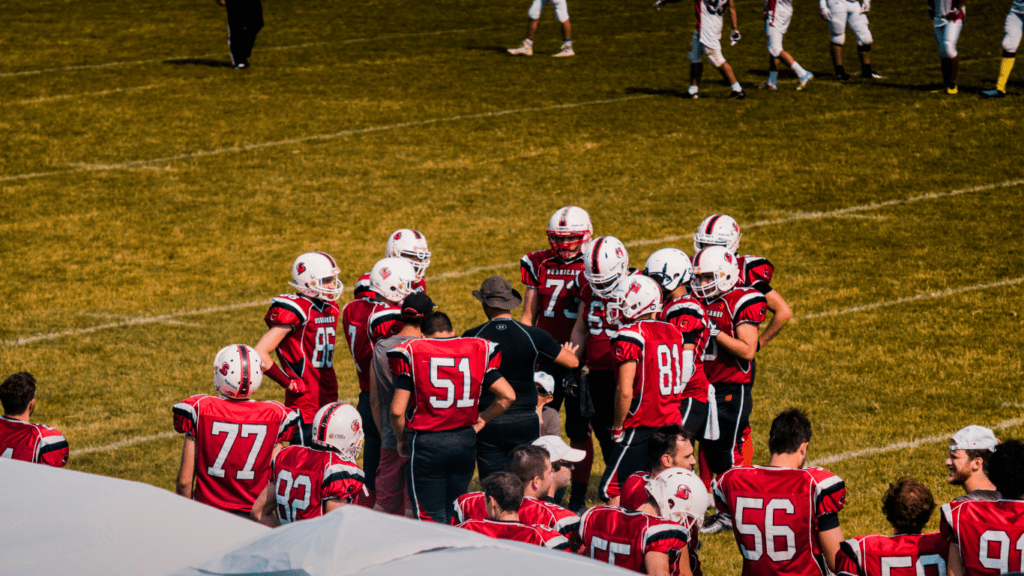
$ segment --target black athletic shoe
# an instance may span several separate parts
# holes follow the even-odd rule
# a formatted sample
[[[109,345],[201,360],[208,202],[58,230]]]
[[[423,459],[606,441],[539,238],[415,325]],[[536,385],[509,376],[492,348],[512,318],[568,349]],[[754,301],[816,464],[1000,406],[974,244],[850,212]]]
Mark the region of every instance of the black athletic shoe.
[[[740,100],[745,99],[746,95],[744,91],[740,90],[738,91],[732,91],[728,97],[730,99],[735,99]]]
[[[682,95],[683,98],[690,99],[699,99],[699,93],[691,93],[687,92]]]
[[[837,72],[836,75],[836,80],[839,81],[848,81],[850,78],[850,76],[844,72]]]

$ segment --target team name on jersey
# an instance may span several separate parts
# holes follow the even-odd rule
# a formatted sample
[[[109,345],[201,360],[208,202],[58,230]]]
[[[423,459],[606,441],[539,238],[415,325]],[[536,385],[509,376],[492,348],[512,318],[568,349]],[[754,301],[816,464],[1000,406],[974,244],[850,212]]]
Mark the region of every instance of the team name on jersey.
[[[323,317],[319,317],[314,320],[315,324],[337,324],[337,316],[325,316]]]
[[[708,309],[707,314],[712,317],[725,317],[725,316],[724,312],[717,310]]]
[[[546,274],[550,276],[570,276],[575,278],[579,273],[577,270],[561,269],[553,269],[549,268],[545,270]]]

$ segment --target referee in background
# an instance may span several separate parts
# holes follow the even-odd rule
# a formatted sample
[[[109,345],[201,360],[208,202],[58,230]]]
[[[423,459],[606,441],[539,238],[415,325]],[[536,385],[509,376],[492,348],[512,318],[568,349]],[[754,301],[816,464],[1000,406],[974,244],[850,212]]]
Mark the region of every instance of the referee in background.
[[[522,304],[522,298],[505,278],[495,275],[485,280],[480,289],[472,291],[473,296],[479,300],[488,321],[465,332],[463,337],[479,337],[499,344],[502,356],[499,370],[515,391],[516,399],[506,412],[489,422],[477,436],[477,461],[479,477],[482,480],[492,473],[504,470],[507,455],[518,445],[531,443],[540,437],[540,423],[537,411],[537,391],[534,379],[535,368],[539,362],[552,362],[569,369],[577,368],[576,346],[566,342],[561,345],[545,330],[525,325],[513,319],[511,311]],[[480,399],[480,410],[485,410],[494,399],[493,393],[484,390]]]

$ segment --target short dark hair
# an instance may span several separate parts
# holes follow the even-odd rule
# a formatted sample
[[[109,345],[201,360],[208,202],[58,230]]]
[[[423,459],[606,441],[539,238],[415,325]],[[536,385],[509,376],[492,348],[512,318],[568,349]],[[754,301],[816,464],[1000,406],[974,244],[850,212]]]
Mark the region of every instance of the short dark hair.
[[[0,403],[3,407],[5,414],[16,415],[24,413],[35,396],[36,382],[35,378],[28,372],[19,372],[8,377],[0,386]]]
[[[524,496],[524,489],[523,484],[514,474],[507,472],[496,472],[487,476],[481,483],[482,490],[485,496],[494,498],[499,508],[506,512],[515,512],[519,510]]]
[[[991,457],[989,478],[1001,494],[1002,498],[1012,500],[1020,500],[1024,494],[1024,443],[1016,439],[1009,439],[996,446],[995,451]]]
[[[679,436],[693,444],[693,434],[680,425],[670,425],[657,428],[648,442],[647,454],[649,463],[652,470],[659,466],[663,455],[668,454],[674,456],[677,449],[677,443]]]
[[[810,421],[806,414],[798,408],[790,408],[780,413],[773,421],[770,429],[769,440],[769,450],[771,454],[787,454],[794,453],[799,449],[800,445],[811,440],[812,430]]]
[[[994,451],[987,449],[964,449],[969,463],[975,459],[980,458],[982,461],[982,471],[987,477],[989,474],[989,464]]]
[[[546,468],[545,461],[551,460],[547,450],[541,447],[530,444],[523,444],[513,448],[506,460],[505,471],[510,473],[519,479],[522,484],[526,484],[538,477],[543,477]]]
[[[448,315],[443,312],[434,312],[423,318],[421,325],[421,331],[426,336],[442,332],[448,332],[453,331],[453,326]]]
[[[882,510],[897,533],[902,534],[920,534],[932,515],[935,507],[934,499],[928,487],[912,476],[903,476],[894,483],[890,484],[888,490],[882,499]]]

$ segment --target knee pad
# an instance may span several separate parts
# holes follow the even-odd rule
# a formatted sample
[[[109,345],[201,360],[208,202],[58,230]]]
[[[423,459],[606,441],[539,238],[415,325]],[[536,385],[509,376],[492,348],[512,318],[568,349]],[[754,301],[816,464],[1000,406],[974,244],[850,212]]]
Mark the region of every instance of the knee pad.
[[[528,17],[532,20],[539,20],[541,13],[545,3],[545,0],[534,0],[530,7],[528,11]]]
[[[556,19],[561,23],[563,23],[569,20],[569,16],[567,8],[567,0],[551,0],[555,10]]]
[[[863,52],[866,52],[870,50],[870,47],[873,42],[873,38],[870,32],[866,32],[863,36],[858,37],[858,49]]]
[[[707,49],[706,47],[705,52],[710,62],[717,68],[720,68],[726,61],[720,49]]]
[[[1022,40],[1022,33],[1024,33],[1024,18],[1016,13],[1011,11],[1008,15],[1005,22],[1004,27],[1005,34],[1002,43],[1002,50],[1006,53],[1015,53],[1019,47]]]

